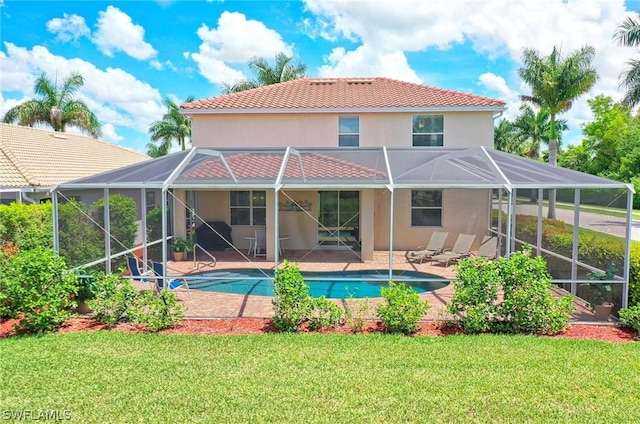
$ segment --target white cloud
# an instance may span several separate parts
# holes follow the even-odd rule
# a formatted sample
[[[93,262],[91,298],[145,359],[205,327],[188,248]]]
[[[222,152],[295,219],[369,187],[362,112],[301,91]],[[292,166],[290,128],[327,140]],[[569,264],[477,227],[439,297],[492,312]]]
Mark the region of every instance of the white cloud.
[[[116,133],[114,125],[110,123],[102,125],[102,134],[101,139],[108,142],[117,143],[123,140],[124,138]]]
[[[381,52],[363,45],[350,52],[346,52],[345,49],[340,47],[333,50],[325,59],[328,64],[319,68],[319,75],[323,77],[350,76],[383,76],[413,82],[420,83],[421,81],[415,72],[411,69],[403,52],[399,51],[389,52]]]
[[[523,48],[536,48],[544,55],[548,55],[554,45],[560,46],[565,55],[589,43],[596,49],[595,63],[601,78],[588,95],[580,98],[571,111],[564,116],[572,129],[591,117],[585,100],[602,92],[618,100],[622,94],[618,86],[618,76],[634,50],[617,46],[612,37],[616,27],[631,12],[625,12],[625,0],[587,0],[581,1],[547,0],[536,2],[514,2],[506,0],[432,0],[428,1],[398,0],[387,2],[372,0],[357,1],[305,0],[305,8],[315,16],[316,21],[303,23],[313,34],[331,41],[342,38],[358,44],[352,51],[337,50],[325,59],[325,65],[320,68],[320,72],[327,75],[350,75],[353,70],[381,72],[388,63],[380,63],[387,53],[393,53],[395,58],[406,52],[422,52],[428,59],[429,49],[448,49],[462,43],[468,43],[478,54],[511,62],[513,69],[503,76],[503,83],[490,76],[495,71],[483,69],[477,79],[486,88],[491,88],[499,96],[505,96],[507,103],[512,103],[513,93],[528,94],[528,87],[523,86],[515,71],[519,65]],[[429,69],[431,74],[438,69]],[[378,52],[365,54],[369,50]]]
[[[0,91],[18,93],[23,99],[33,96],[32,88],[34,80],[44,72],[50,78],[55,78],[51,71],[57,72],[58,78],[63,78],[73,72],[79,72],[85,79],[85,84],[80,88],[78,95],[97,116],[101,123],[129,127],[145,133],[152,122],[161,118],[164,113],[161,93],[147,83],[139,80],[131,74],[119,68],[100,69],[91,63],[78,58],[70,59],[55,55],[42,46],[35,46],[30,50],[5,41],[6,53],[0,51]],[[17,104],[22,101],[17,99],[3,99],[2,108]]]
[[[82,37],[90,35],[90,30],[86,23],[84,18],[78,15],[64,13],[62,18],[53,18],[46,23],[46,27],[48,31],[57,35],[57,39],[64,42],[73,41],[77,41]]]
[[[152,59],[149,63],[151,67],[152,67],[157,70],[163,70],[168,68],[176,73],[177,69],[175,65],[169,60],[165,61],[166,62],[161,62],[155,59]]]
[[[230,84],[245,78],[243,73],[233,68],[228,64],[244,64],[251,58],[255,56],[259,57],[272,58],[280,51],[292,55],[292,46],[286,44],[277,32],[267,27],[261,22],[254,20],[247,20],[244,14],[233,12],[223,12],[218,19],[217,28],[209,28],[205,23],[196,31],[202,42],[197,53],[184,52],[183,56],[192,58],[198,65],[200,73],[212,83],[219,84],[225,82]]]
[[[144,41],[145,30],[142,26],[134,24],[130,16],[113,6],[108,6],[106,10],[99,12],[99,17],[96,24],[97,29],[93,35],[93,41],[104,54],[108,56],[113,56],[114,52],[121,51],[134,58],[140,60],[145,60],[155,57],[157,54],[156,50],[148,43]]]

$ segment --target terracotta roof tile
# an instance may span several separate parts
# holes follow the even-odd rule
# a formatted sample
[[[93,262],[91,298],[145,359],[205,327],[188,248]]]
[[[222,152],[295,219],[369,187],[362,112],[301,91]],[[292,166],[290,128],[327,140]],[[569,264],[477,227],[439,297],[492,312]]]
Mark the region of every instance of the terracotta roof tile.
[[[317,153],[302,154],[302,163],[305,179],[374,179],[386,178],[386,173],[358,164]],[[235,154],[225,155],[225,159],[237,179],[268,179],[270,183],[274,182],[279,172],[284,156],[280,154],[250,153]],[[181,175],[180,179],[204,179],[217,178],[222,179],[231,177],[227,169],[219,158],[215,157],[206,160]],[[301,178],[303,174],[297,160],[291,157],[285,170],[284,178]]]
[[[0,123],[0,186],[11,187],[49,187],[55,184],[70,181],[150,159],[145,155],[89,137],[70,133],[62,133],[36,128]]]
[[[192,110],[208,110],[212,111],[234,109],[250,110],[271,109],[309,109],[424,108],[462,108],[485,107],[500,109],[506,104],[501,100],[427,86],[386,78],[333,78],[329,79],[305,78],[257,88],[237,93],[233,93],[182,104],[181,108],[187,113]]]

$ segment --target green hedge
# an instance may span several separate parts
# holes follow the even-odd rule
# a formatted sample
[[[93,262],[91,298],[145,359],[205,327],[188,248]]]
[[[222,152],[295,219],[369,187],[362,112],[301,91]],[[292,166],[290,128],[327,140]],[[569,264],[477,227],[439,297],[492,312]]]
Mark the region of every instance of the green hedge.
[[[588,233],[580,233],[578,240],[578,253],[580,261],[601,269],[607,269],[613,262],[619,274],[623,267],[623,263],[625,244],[623,239],[614,240],[610,237],[601,237]],[[543,225],[542,244],[546,249],[567,257],[572,257],[573,233],[564,222],[556,219],[543,218]],[[631,246],[630,267],[630,306],[640,303],[640,243],[634,241]],[[519,215],[516,218],[516,237],[535,246],[537,230],[537,216]],[[555,267],[571,266],[567,263],[550,257],[547,258],[551,271]]]

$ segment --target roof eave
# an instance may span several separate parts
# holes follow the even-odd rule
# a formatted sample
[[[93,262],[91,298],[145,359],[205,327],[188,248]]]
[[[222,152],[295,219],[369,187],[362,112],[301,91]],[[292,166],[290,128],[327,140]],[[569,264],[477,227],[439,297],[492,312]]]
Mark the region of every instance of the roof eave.
[[[180,108],[181,113],[188,116],[197,115],[222,114],[297,114],[322,113],[343,113],[347,114],[362,113],[414,113],[425,112],[429,113],[448,112],[501,112],[506,110],[506,106],[494,105],[489,106],[445,106],[423,107],[385,107],[363,108],[349,108],[345,107],[339,108],[197,108]]]

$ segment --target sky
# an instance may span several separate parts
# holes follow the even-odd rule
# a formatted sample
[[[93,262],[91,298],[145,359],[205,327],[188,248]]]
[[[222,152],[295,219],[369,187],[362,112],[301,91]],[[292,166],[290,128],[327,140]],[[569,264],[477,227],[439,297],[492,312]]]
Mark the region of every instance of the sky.
[[[33,97],[33,81],[44,73],[55,83],[76,70],[82,74],[86,82],[77,94],[94,112],[103,125],[102,140],[144,153],[149,139],[148,128],[166,112],[161,100],[168,98],[177,103],[191,95],[198,99],[221,95],[222,84],[252,77],[246,65],[250,57],[263,57],[272,62],[277,52],[283,52],[307,66],[310,77],[386,77],[501,99],[508,105],[503,117],[510,120],[518,114],[519,95],[531,92],[518,76],[523,48],[534,48],[547,56],[556,45],[567,55],[588,43],[596,49],[595,65],[600,76],[596,86],[565,114],[570,130],[564,134],[564,145],[581,142],[580,125],[593,119],[586,100],[602,93],[620,100],[619,76],[630,59],[640,56],[636,49],[618,46],[612,37],[619,23],[640,10],[640,0],[546,0],[526,1],[504,0],[424,0],[182,1],[0,1],[0,114]]]

